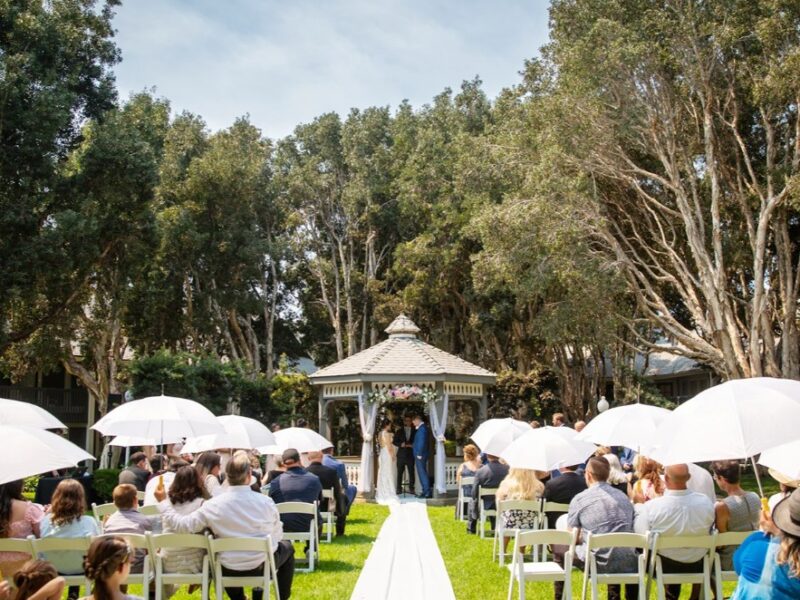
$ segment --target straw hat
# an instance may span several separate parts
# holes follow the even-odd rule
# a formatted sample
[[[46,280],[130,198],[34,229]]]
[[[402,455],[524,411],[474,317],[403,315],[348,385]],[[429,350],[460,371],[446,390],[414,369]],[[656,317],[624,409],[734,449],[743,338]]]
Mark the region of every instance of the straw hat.
[[[796,488],[800,487],[800,480],[794,480],[790,478],[782,473],[770,467],[768,470],[769,475],[775,480],[784,485],[791,487]]]
[[[795,490],[791,495],[778,503],[773,510],[772,515],[772,519],[774,523],[781,531],[794,537],[800,538],[800,490]]]

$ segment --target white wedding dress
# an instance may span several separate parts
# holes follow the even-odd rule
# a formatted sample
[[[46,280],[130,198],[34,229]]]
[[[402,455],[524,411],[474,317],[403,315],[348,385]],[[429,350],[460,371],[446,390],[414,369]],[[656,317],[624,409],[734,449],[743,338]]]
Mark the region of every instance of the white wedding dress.
[[[395,490],[397,474],[397,470],[396,459],[393,451],[393,435],[387,431],[382,431],[379,435],[379,442],[380,450],[378,464],[378,475],[376,491],[376,501],[380,504],[391,504],[399,501]]]

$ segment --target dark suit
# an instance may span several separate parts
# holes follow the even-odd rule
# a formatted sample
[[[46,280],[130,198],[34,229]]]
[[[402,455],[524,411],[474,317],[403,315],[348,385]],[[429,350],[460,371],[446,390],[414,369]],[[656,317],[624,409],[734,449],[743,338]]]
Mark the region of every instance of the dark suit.
[[[415,461],[414,456],[413,443],[416,431],[413,425],[406,429],[405,425],[397,430],[394,435],[393,444],[398,448],[397,453],[397,485],[396,487],[398,495],[402,493],[402,484],[404,469],[408,474],[408,479],[411,492],[415,487],[415,472],[414,467]],[[412,447],[403,447],[403,444],[412,444]]]
[[[545,501],[565,504],[569,504],[576,495],[587,489],[587,485],[583,476],[573,472],[563,472],[557,478],[552,478],[546,483],[543,496]],[[555,529],[556,521],[564,512],[547,512],[548,528]]]
[[[475,479],[474,485],[473,483],[471,512],[469,522],[469,531],[475,534],[480,511],[478,503],[479,491],[480,488],[497,488],[508,473],[508,466],[497,461],[489,461],[476,472]],[[491,510],[495,508],[495,496],[485,497],[483,503],[485,509]],[[489,517],[491,527],[494,531],[495,525],[495,517]]]
[[[300,467],[292,467],[270,483],[270,496],[276,504],[287,502],[298,502],[313,503],[321,500],[322,485],[319,478]],[[308,532],[311,516],[304,514],[289,514],[280,515],[284,531],[291,532]],[[318,510],[317,518],[319,527],[321,525],[321,517]]]
[[[321,482],[323,490],[333,490],[334,500],[334,506],[321,506],[324,511],[334,511],[336,518],[336,536],[344,535],[346,515],[347,513],[347,500],[342,490],[339,476],[335,469],[325,466],[318,462],[313,462],[307,467],[307,471],[317,476]]]
[[[347,513],[348,513],[357,493],[357,487],[349,484],[345,465],[330,455],[324,453],[322,465],[335,469],[340,479],[341,485],[347,501]]]
[[[422,488],[422,495],[427,498],[432,498],[432,493],[430,480],[427,470],[427,464],[429,455],[428,444],[428,430],[425,423],[421,423],[416,431],[413,442],[413,449],[417,473],[419,477]]]
[[[146,486],[151,474],[150,472],[133,465],[120,472],[118,478],[118,484],[131,484],[135,486],[138,491],[145,491]]]

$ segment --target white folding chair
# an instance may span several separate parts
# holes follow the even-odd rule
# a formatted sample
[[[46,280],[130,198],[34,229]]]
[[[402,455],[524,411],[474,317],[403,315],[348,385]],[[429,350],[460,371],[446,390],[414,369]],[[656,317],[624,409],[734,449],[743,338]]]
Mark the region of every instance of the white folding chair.
[[[158,506],[159,505],[147,505],[138,507],[138,511],[143,515],[150,517],[155,516],[159,516],[160,512]]]
[[[708,599],[712,597],[710,581],[711,565],[711,555],[715,547],[715,536],[711,534],[696,536],[666,536],[656,533],[651,535],[651,573],[655,569],[655,581],[658,600],[665,600],[665,585],[672,584],[699,584],[703,586],[704,597]],[[703,570],[699,573],[670,573],[664,571],[659,553],[664,550],[673,549],[687,549],[689,548],[701,549],[705,551],[703,558]]]
[[[744,532],[733,532],[717,533],[715,538],[714,559],[714,574],[716,594],[717,599],[723,599],[722,584],[726,581],[738,581],[738,574],[734,571],[728,570],[722,571],[721,558],[718,550],[723,547],[734,546],[740,546],[746,538],[754,532],[750,531]]]
[[[575,545],[576,532],[553,530],[537,531],[517,531],[515,538],[512,561],[508,566],[510,573],[507,599],[512,600],[514,583],[518,584],[518,599],[525,600],[525,581],[548,582],[564,582],[562,600],[568,600],[572,598],[571,589],[571,574]],[[525,562],[520,549],[524,546],[546,545],[551,544],[569,546],[565,554],[563,567],[555,562]]]
[[[599,584],[639,584],[639,600],[646,600],[646,585],[648,550],[648,539],[646,535],[631,533],[621,533],[593,534],[589,532],[586,542],[587,546],[587,558],[585,566],[581,598],[586,600],[587,584],[591,583],[591,594],[592,600],[599,600]],[[614,549],[616,548],[628,548],[642,551],[637,557],[637,573],[598,573],[596,551],[600,549]]]
[[[468,507],[471,500],[471,496],[467,496],[463,493],[465,487],[474,485],[475,480],[474,476],[470,476],[466,477],[461,477],[458,489],[458,493],[456,509],[456,519],[462,521],[466,520],[468,516],[465,511],[465,505]]]
[[[31,535],[26,538],[0,538],[0,552],[14,552],[25,553],[33,556],[35,553],[32,543],[34,536]],[[14,573],[9,573],[3,572],[1,576],[13,585],[13,577]]]
[[[87,553],[93,539],[89,536],[74,538],[60,538],[54,537],[40,538],[32,538],[31,543],[35,555],[44,560],[52,561],[53,557],[52,553],[72,552],[81,557],[81,562]],[[78,574],[68,575],[61,575],[66,581],[67,586],[85,587],[86,596],[91,596],[91,583],[85,576],[83,572]]]
[[[209,596],[210,577],[208,540],[205,536],[198,534],[168,534],[147,535],[150,552],[154,565],[155,573],[155,600],[162,600],[163,594],[163,586],[168,585],[184,585],[201,584],[201,600],[208,600]],[[165,571],[164,556],[163,558],[161,550],[179,550],[181,549],[195,549],[202,550],[204,554],[200,573],[178,572],[171,572]]]
[[[140,503],[144,501],[146,495],[144,491],[137,491],[137,499]]]
[[[143,590],[148,590],[150,581],[153,579],[152,560],[149,543],[145,534],[122,533],[110,533],[97,536],[93,539],[113,537],[123,538],[132,549],[137,550],[143,550],[145,553],[141,573],[130,573],[126,580],[121,583],[125,584],[135,584],[142,585]]]
[[[317,518],[318,510],[317,503],[289,502],[275,504],[280,514],[297,514],[310,515],[309,531],[299,532],[288,532],[284,530],[283,534],[283,538],[293,543],[298,542],[308,542],[307,560],[308,566],[306,569],[294,569],[298,572],[313,572],[315,567],[315,559],[317,558],[318,546],[318,539]]]
[[[485,538],[486,531],[484,526],[490,517],[496,517],[497,513],[496,509],[485,509],[483,499],[491,497],[492,499],[496,494],[498,488],[484,488],[479,486],[478,491],[478,498],[477,498],[479,514],[479,520],[480,538]]]
[[[91,508],[94,517],[100,527],[101,531],[103,530],[104,521],[106,517],[114,513],[118,510],[114,503],[108,503],[97,505],[96,503],[92,503]]]
[[[271,537],[261,538],[215,538],[209,534],[208,543],[211,561],[214,566],[215,592],[217,600],[222,600],[224,587],[259,587],[266,591],[266,600],[270,598],[270,584],[272,580],[276,600],[280,600],[279,590],[277,582],[277,570],[275,564]],[[223,552],[255,552],[264,554],[264,569],[263,574],[256,576],[245,576],[223,575],[219,554]]]
[[[335,508],[336,504],[334,496],[334,491],[331,487],[330,489],[322,489],[322,495],[324,506],[328,509],[320,512],[323,522],[323,530],[322,532],[324,536],[321,541],[324,541],[328,543],[332,543],[332,537],[335,526]]]
[[[524,510],[534,512],[534,525],[530,530],[537,530],[539,524],[541,504],[537,498],[536,500],[505,500],[497,502],[497,518],[493,543],[493,560],[497,557],[501,566],[505,565],[505,544],[506,538],[513,538],[519,529],[505,529],[503,525],[503,513],[512,510]],[[538,547],[534,547],[534,561],[538,562]]]
[[[553,512],[567,514],[569,511],[569,504],[546,501],[542,498],[542,503],[541,516],[539,521],[540,529],[544,530],[549,528],[547,512]],[[548,546],[544,546],[540,549],[541,555],[541,560],[546,561],[548,554]]]

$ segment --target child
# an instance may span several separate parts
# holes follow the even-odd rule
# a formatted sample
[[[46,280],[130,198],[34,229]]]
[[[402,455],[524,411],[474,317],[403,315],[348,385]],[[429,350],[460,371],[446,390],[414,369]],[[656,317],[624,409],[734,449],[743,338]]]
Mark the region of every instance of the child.
[[[59,577],[55,568],[48,562],[41,560],[32,560],[25,563],[14,576],[14,584],[17,590],[14,600],[60,600],[65,586],[65,581],[63,577]]]
[[[120,585],[126,580],[131,570],[131,560],[133,552],[124,539],[117,537],[98,538],[92,543],[84,562],[84,568],[86,577],[93,582],[92,595],[80,600],[140,600],[136,597],[124,594]]]
[[[129,533],[138,534],[144,534],[153,529],[153,520],[138,511],[137,489],[130,484],[120,484],[113,489],[113,501],[118,510],[107,518],[103,530],[105,534]],[[144,551],[137,551],[131,565],[131,572],[141,574],[145,555]]]

